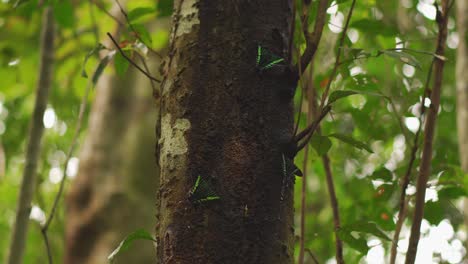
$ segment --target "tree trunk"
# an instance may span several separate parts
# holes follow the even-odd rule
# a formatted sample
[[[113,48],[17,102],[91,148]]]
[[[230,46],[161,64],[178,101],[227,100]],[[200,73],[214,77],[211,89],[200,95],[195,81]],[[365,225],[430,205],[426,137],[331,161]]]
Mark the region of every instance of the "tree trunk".
[[[155,122],[153,118],[156,114],[154,102],[151,97],[152,91],[148,78],[130,67],[125,77],[106,75],[98,82],[95,99],[89,120],[88,134],[80,155],[79,172],[71,187],[68,197],[66,236],[67,240],[65,263],[72,264],[88,264],[107,263],[107,257],[118,245],[120,241],[133,231],[143,228],[149,231],[153,230],[155,213],[154,208],[155,199],[154,194],[155,188],[158,184],[158,170],[154,164],[154,159],[147,158],[153,156],[156,142],[154,132]],[[153,263],[156,257],[154,247],[150,242],[136,241],[131,249],[117,257],[115,263]]]
[[[38,73],[38,79],[36,87],[36,94],[35,103],[29,130],[28,143],[26,151],[25,164],[23,172],[18,203],[7,260],[7,264],[19,264],[23,262],[23,258],[27,237],[31,205],[36,185],[37,171],[36,173],[41,147],[42,136],[44,130],[43,121],[43,117],[48,101],[49,91],[52,86],[53,74],[55,29],[53,11],[50,7],[44,9],[42,17],[42,28],[40,40],[41,51],[40,52],[40,65]]]
[[[297,80],[289,70],[280,71],[277,67],[263,71],[256,70],[256,61],[258,45],[284,58],[288,58],[289,31],[292,20],[291,1],[269,0],[232,0],[228,1],[196,0],[175,0],[174,23],[172,31],[170,56],[165,66],[165,78],[162,85],[162,108],[160,153],[161,178],[158,241],[158,256],[161,263],[293,263],[293,200],[291,187],[287,188],[282,202],[281,193],[283,179],[282,160],[282,145],[291,140],[293,127],[292,96]],[[211,201],[195,200],[190,194],[196,187],[197,178],[204,184],[209,185],[220,199]]]
[[[468,35],[467,37],[468,29],[468,3],[465,1],[456,1],[457,9],[457,28],[460,42],[459,42],[457,51],[456,68],[457,105],[457,116],[458,136],[460,156],[461,166],[465,173],[468,173],[468,78],[467,74],[468,70]],[[468,198],[464,202],[465,206],[464,213],[465,224],[468,228]],[[468,248],[468,238],[465,246]]]

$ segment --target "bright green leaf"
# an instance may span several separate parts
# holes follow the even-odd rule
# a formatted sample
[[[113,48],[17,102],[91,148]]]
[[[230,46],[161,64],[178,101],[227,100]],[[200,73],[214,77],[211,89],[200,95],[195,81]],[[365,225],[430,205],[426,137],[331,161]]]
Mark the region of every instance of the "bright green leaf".
[[[392,181],[392,173],[388,170],[385,168],[383,167],[379,169],[374,171],[374,172],[370,177],[371,179],[376,180],[382,180],[388,182]]]
[[[121,252],[123,252],[129,248],[129,247],[133,242],[133,241],[141,239],[146,240],[154,241],[154,239],[150,233],[145,230],[141,229],[134,232],[127,236],[124,240],[120,242],[119,246],[108,256],[108,260],[112,263],[116,255],[117,255]]]
[[[147,46],[151,46],[152,42],[151,36],[145,26],[141,24],[131,24],[131,28],[130,29],[134,31],[138,36],[139,39]]]
[[[353,22],[349,27],[357,29],[363,33],[365,34],[374,35],[392,36],[396,36],[397,34],[397,29],[394,27],[388,25],[381,21],[370,19],[363,19]]]
[[[328,104],[331,104],[340,99],[351,95],[358,94],[358,92],[357,91],[347,90],[336,90],[331,93],[328,100]]]
[[[156,10],[154,8],[148,7],[140,7],[130,10],[127,15],[130,22],[133,22],[139,18],[145,16],[145,15],[154,14],[152,15],[156,14]]]
[[[92,80],[93,84],[95,85],[99,79],[99,78],[103,72],[105,68],[108,64],[110,60],[112,57],[112,55],[107,55],[101,60],[96,69],[93,75]]]
[[[337,232],[341,240],[348,244],[349,246],[363,254],[367,254],[369,247],[367,246],[367,242],[364,238],[360,237],[356,238],[353,236],[349,230],[342,228]]]
[[[56,20],[59,25],[65,28],[70,28],[74,26],[75,24],[74,9],[72,3],[68,0],[61,0],[63,1],[58,1],[54,3],[54,16]]]
[[[385,50],[382,53],[393,58],[395,58],[402,62],[410,65],[415,67],[419,69],[421,69],[421,64],[415,57],[410,54],[401,51]]]
[[[425,205],[424,214],[424,218],[429,221],[430,224],[435,225],[439,224],[444,218],[444,210],[442,206],[440,201],[435,202],[431,201],[428,201]]]
[[[364,143],[354,139],[354,138],[351,137],[343,134],[335,133],[330,135],[329,136],[329,137],[333,137],[338,139],[345,143],[349,144],[359,149],[363,149],[369,152],[369,153],[373,153],[372,149],[367,145]]]
[[[119,52],[115,55],[114,61],[115,69],[118,76],[123,76],[127,70],[129,65],[129,63],[127,59]]]
[[[467,196],[467,192],[462,188],[460,187],[447,187],[438,191],[438,195],[439,199],[444,199],[442,198],[451,199],[455,199],[463,196]]]
[[[321,136],[316,134],[315,133],[312,137],[310,142],[312,146],[316,151],[319,156],[325,155],[328,152],[332,145],[332,143],[329,138],[325,136]]]
[[[85,57],[82,68],[81,76],[85,78],[89,77],[88,76],[86,72],[86,66],[87,62],[91,56],[98,53],[101,50],[105,48],[100,42],[98,45],[89,52],[88,53]]]
[[[363,233],[371,234],[382,239],[389,241],[391,241],[391,240],[383,231],[379,229],[375,223],[369,222],[360,221],[346,226],[345,228],[348,230]]]

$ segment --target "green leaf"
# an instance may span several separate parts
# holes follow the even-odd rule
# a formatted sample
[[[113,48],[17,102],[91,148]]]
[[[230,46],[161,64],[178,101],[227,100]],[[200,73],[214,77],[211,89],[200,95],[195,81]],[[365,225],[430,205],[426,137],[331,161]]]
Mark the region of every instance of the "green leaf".
[[[467,192],[463,188],[459,187],[447,187],[438,191],[438,195],[439,199],[444,199],[442,198],[451,199],[455,199],[463,196],[467,196]]]
[[[141,239],[146,240],[155,241],[151,234],[145,230],[141,229],[134,232],[127,236],[124,240],[120,242],[119,246],[108,256],[108,260],[112,263],[114,260],[115,256],[119,254],[121,252],[123,252],[129,248],[129,247],[133,242],[133,241]]]
[[[156,14],[156,10],[154,8],[148,7],[140,7],[130,10],[127,15],[130,22],[133,22],[139,18],[143,16],[151,14],[155,15]]]
[[[97,82],[99,78],[103,72],[105,68],[108,64],[113,55],[107,55],[101,60],[96,69],[93,75],[92,80],[93,84],[95,85]]]
[[[371,234],[375,236],[384,240],[391,241],[391,240],[383,231],[378,228],[376,224],[372,222],[367,222],[361,221],[346,226],[345,228],[351,231],[359,232],[362,233]]]
[[[145,26],[141,24],[131,24],[130,30],[132,30],[137,34],[139,39],[147,46],[151,46],[152,42],[151,36]]]
[[[361,237],[355,238],[348,229],[341,228],[337,233],[341,240],[348,244],[349,246],[363,254],[366,255],[369,249],[367,245],[367,241],[363,238]]]
[[[337,133],[336,133],[329,135],[329,137],[333,137],[340,140],[345,143],[349,144],[359,149],[363,149],[369,152],[369,153],[373,153],[372,149],[367,145],[366,144],[355,139],[349,136]]]
[[[65,28],[71,28],[75,25],[74,10],[73,6],[70,0],[63,0],[61,1],[56,1],[53,6],[54,10],[54,16],[56,20],[59,25]]]
[[[376,180],[382,180],[388,182],[392,181],[392,173],[388,170],[385,168],[383,167],[379,169],[374,171],[374,172],[370,177],[371,179]]]
[[[85,78],[89,77],[88,76],[86,72],[86,66],[87,62],[91,56],[98,53],[101,50],[105,48],[100,42],[98,45],[89,52],[88,53],[85,57],[82,68],[81,76]]]
[[[127,70],[129,65],[129,63],[127,59],[119,52],[117,52],[114,59],[114,64],[116,72],[118,76],[123,76]]]
[[[314,134],[311,139],[311,142],[310,142],[312,146],[316,151],[319,156],[325,155],[328,152],[332,145],[332,143],[329,138],[325,136],[321,136],[316,134]]]
[[[396,36],[398,32],[395,27],[389,26],[383,22],[381,21],[370,19],[362,19],[356,21],[352,23],[350,27],[353,28],[357,29],[363,33],[365,34],[374,35],[392,36]]]
[[[157,1],[157,6],[158,16],[160,17],[164,17],[169,16],[172,14],[173,4],[173,0],[159,0],[161,1]]]
[[[342,98],[347,97],[351,95],[358,94],[358,92],[357,91],[347,90],[336,90],[331,93],[328,100],[328,104],[331,104],[338,100]]]
[[[444,218],[444,210],[440,202],[440,201],[435,202],[431,201],[428,201],[425,205],[424,214],[424,218],[429,221],[430,224],[435,225],[439,224]]]
[[[399,52],[391,50],[384,50],[383,53],[384,54],[393,58],[395,58],[399,60],[404,63],[408,64],[415,67],[419,69],[421,69],[421,64],[415,57],[410,54],[400,51]]]

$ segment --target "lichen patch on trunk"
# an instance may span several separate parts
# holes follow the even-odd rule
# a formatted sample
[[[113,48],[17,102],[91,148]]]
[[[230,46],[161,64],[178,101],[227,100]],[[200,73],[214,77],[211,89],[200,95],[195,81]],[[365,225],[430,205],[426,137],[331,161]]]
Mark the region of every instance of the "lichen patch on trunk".
[[[181,0],[183,1],[181,5],[179,24],[175,35],[178,37],[184,34],[190,33],[194,25],[200,24],[199,16],[198,13],[199,13],[198,6],[198,0]]]
[[[160,140],[161,148],[161,164],[168,164],[170,169],[175,166],[174,161],[174,157],[187,153],[188,149],[188,144],[186,140],[185,135],[186,131],[190,129],[191,125],[188,119],[182,119],[184,118],[177,119],[173,122],[170,114],[168,113],[162,118],[161,125],[161,136]]]

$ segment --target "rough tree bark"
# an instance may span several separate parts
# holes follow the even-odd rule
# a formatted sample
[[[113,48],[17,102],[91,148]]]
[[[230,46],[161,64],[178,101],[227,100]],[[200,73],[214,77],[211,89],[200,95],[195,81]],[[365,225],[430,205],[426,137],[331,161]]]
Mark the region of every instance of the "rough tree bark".
[[[148,231],[154,229],[154,186],[158,184],[158,170],[154,163],[154,159],[148,158],[154,155],[155,136],[153,132],[155,124],[153,118],[156,114],[154,101],[151,97],[152,89],[148,79],[138,71],[130,68],[124,78],[113,75],[104,75],[98,83],[95,98],[89,120],[87,136],[82,149],[78,174],[71,187],[67,198],[66,245],[65,264],[94,264],[107,263],[107,257],[125,236],[138,229],[144,228]],[[137,241],[138,250],[129,250],[117,257],[114,263],[154,263],[155,255],[154,248],[150,243]]]
[[[158,231],[158,256],[161,263],[293,263],[293,200],[291,187],[286,190],[284,201],[280,200],[283,176],[282,169],[282,145],[291,139],[293,130],[292,96],[297,80],[289,70],[279,71],[280,66],[260,73],[256,68],[257,49],[259,45],[284,58],[288,58],[289,29],[292,18],[291,1],[275,0],[235,0],[223,1],[201,0],[175,0],[174,22],[171,39],[171,52],[164,69],[166,75],[162,85],[162,110],[160,151],[161,179]],[[197,203],[192,202],[187,198],[198,176],[212,185],[220,200]]]
[[[468,173],[468,74],[467,76],[468,68],[468,3],[465,1],[456,1],[457,9],[457,14],[456,12],[459,41],[457,52],[456,67],[457,107],[457,119],[458,137],[460,156],[460,160],[462,168],[465,173]],[[465,204],[464,215],[465,224],[468,228],[468,199],[465,199],[464,204]],[[468,238],[465,244],[468,249]]]

